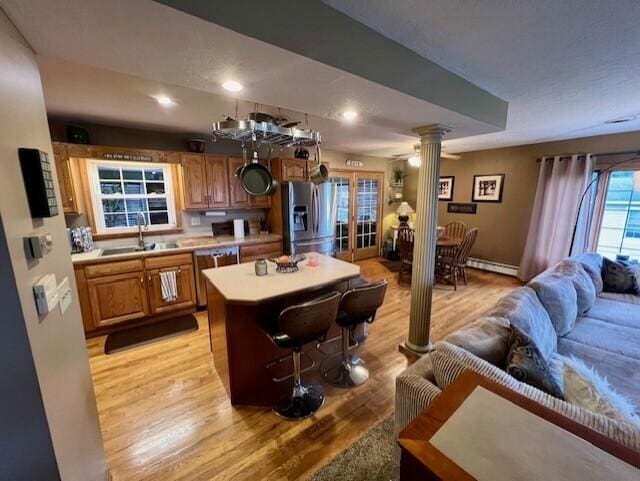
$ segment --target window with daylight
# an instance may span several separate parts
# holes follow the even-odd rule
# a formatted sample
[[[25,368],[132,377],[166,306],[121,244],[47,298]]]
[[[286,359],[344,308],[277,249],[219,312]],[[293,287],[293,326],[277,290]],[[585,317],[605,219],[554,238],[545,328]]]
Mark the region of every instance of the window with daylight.
[[[613,258],[618,254],[628,255],[632,258],[640,258],[640,171],[616,171],[611,173],[602,220],[597,250],[601,254]]]
[[[141,213],[148,225],[148,230],[163,230],[176,228],[176,212],[174,198],[171,167],[167,164],[155,164],[135,162],[110,162],[89,160],[87,165],[97,234],[123,233],[137,231],[138,214]]]

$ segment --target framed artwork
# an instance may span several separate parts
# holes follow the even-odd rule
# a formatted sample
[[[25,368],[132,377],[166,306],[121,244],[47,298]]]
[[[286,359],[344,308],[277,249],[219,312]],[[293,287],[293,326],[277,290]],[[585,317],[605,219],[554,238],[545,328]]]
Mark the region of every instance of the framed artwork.
[[[439,189],[438,200],[443,201],[452,201],[453,199],[454,182],[455,178],[454,176],[444,176],[439,178]]]
[[[489,174],[487,175],[474,175],[473,181],[472,202],[502,202],[502,197],[505,174]]]
[[[451,213],[470,214],[477,214],[477,204],[473,203],[447,203],[447,212]]]

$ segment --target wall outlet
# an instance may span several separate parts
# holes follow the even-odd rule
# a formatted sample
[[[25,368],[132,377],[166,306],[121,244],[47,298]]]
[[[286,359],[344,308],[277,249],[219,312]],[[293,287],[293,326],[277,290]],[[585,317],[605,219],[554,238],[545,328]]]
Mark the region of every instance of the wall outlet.
[[[190,225],[193,226],[200,226],[201,224],[201,220],[199,216],[192,216],[190,221]]]

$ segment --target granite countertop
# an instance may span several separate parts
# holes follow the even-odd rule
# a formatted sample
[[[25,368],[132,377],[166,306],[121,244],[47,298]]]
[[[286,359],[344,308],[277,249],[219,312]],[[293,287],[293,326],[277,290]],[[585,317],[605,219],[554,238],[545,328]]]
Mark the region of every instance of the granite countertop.
[[[247,263],[221,267],[202,271],[208,281],[213,284],[227,301],[241,303],[254,304],[293,293],[337,283],[357,277],[360,273],[360,266],[327,256],[315,253],[306,254],[307,259],[299,263],[299,271],[294,273],[277,273],[273,263],[268,262],[268,276],[256,276],[253,263]],[[308,261],[311,256],[316,256],[320,264],[316,266],[309,266]]]
[[[72,263],[75,265],[82,264],[91,264],[165,255],[188,252],[192,252],[198,249],[207,248],[218,248],[234,246],[252,245],[278,241],[282,240],[282,236],[275,234],[268,234],[264,235],[247,235],[242,239],[238,239],[231,235],[225,236],[218,236],[184,237],[170,240],[169,242],[174,242],[179,246],[175,248],[145,251],[137,251],[133,252],[102,256],[104,248],[97,248],[90,252],[74,254],[71,254]],[[113,248],[126,247],[121,245],[114,245]],[[130,245],[135,245],[133,239]]]

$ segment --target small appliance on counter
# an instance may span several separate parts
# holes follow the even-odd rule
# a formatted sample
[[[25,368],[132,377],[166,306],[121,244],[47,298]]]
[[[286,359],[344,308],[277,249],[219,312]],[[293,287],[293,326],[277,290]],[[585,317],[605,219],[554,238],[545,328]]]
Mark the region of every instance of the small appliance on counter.
[[[95,247],[91,227],[75,227],[77,228],[67,229],[67,236],[68,234],[71,248],[71,253],[80,253],[93,251]]]

